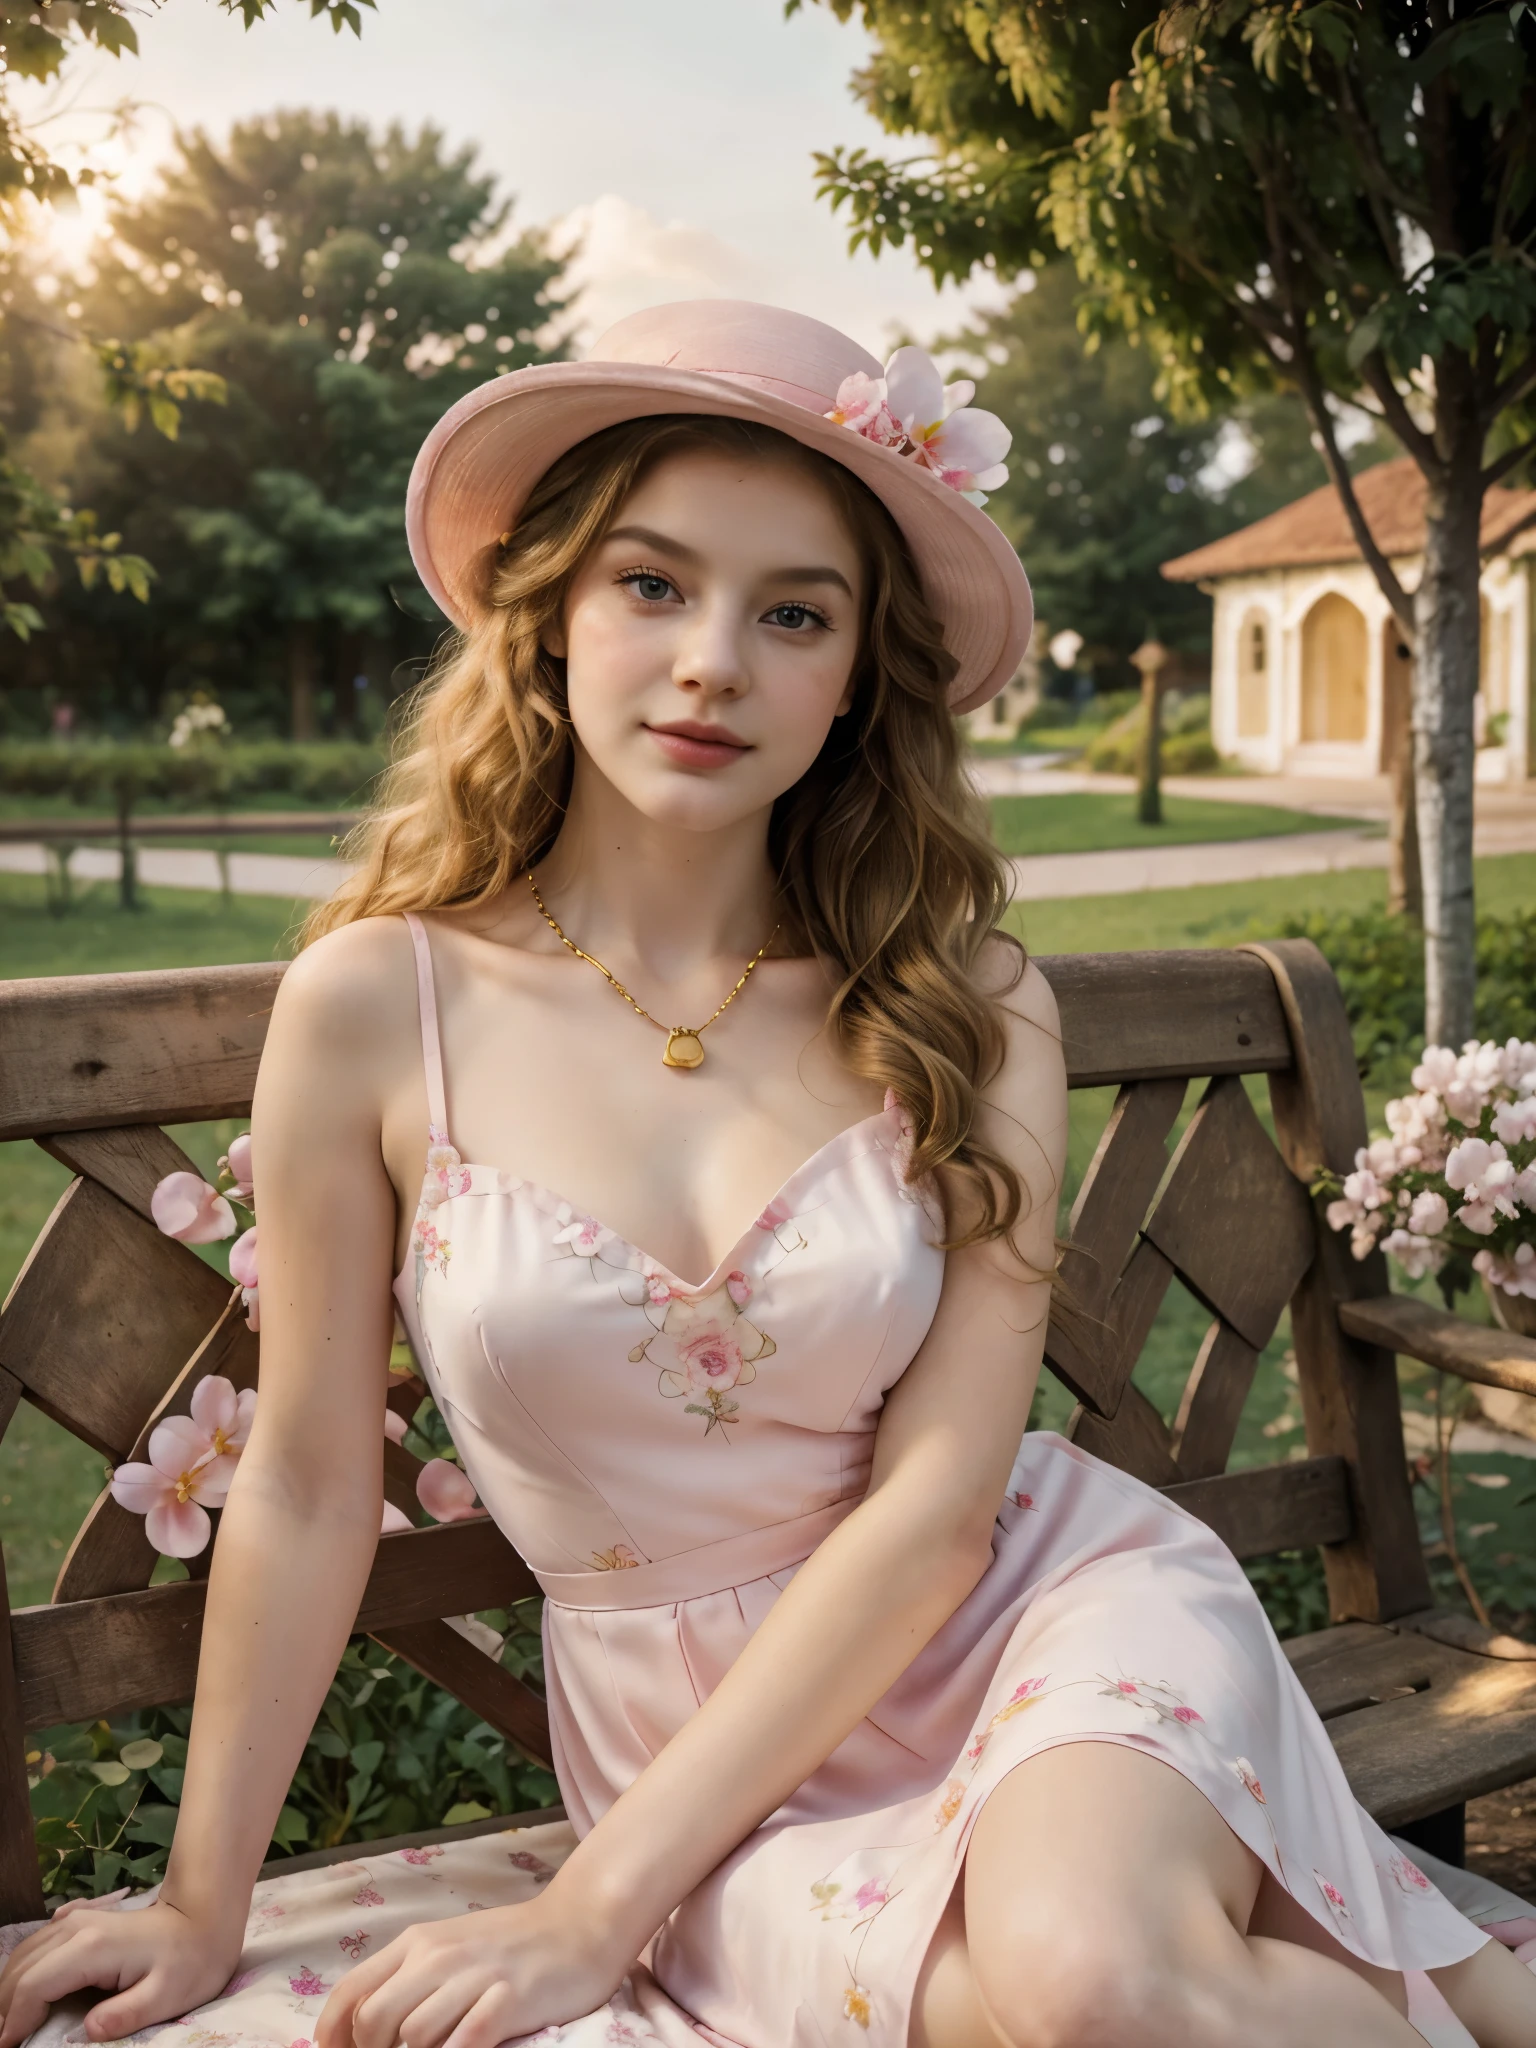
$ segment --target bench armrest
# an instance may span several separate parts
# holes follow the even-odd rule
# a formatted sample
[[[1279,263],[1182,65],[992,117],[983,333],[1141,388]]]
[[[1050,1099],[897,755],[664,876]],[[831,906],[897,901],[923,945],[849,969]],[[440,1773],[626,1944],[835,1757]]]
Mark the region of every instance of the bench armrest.
[[[1536,1397],[1536,1340],[1478,1325],[1410,1296],[1387,1296],[1342,1302],[1337,1313],[1340,1325],[1350,1336],[1412,1358],[1466,1380]]]

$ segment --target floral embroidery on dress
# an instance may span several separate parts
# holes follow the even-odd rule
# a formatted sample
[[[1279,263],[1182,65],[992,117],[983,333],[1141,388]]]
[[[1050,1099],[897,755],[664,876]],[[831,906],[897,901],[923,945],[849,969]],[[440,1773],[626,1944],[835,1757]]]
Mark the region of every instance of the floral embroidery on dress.
[[[592,1552],[591,1557],[593,1568],[599,1570],[625,1569],[638,1567],[640,1560],[635,1552],[628,1544],[617,1542],[609,1550]]]
[[[1203,1716],[1183,1701],[1172,1687],[1163,1682],[1122,1678],[1117,1680],[1102,1679],[1102,1691],[1106,1696],[1121,1698],[1143,1709],[1153,1719],[1160,1722],[1171,1721],[1187,1726],[1203,1724]]]
[[[743,1314],[753,1291],[745,1273],[734,1269],[720,1285],[704,1296],[685,1293],[654,1269],[646,1275],[645,1311],[654,1333],[629,1352],[630,1363],[648,1363],[659,1368],[658,1391],[670,1398],[689,1396],[683,1412],[705,1418],[705,1435],[736,1423],[741,1408],[732,1391],[755,1380],[757,1364],[776,1353],[775,1341]]]
[[[1437,1896],[1436,1889],[1426,1875],[1412,1860],[1398,1853],[1391,1858],[1389,1868],[1398,1888],[1407,1896],[1417,1898]]]
[[[310,1998],[317,1997],[327,1992],[330,1987],[317,1973],[307,1966],[303,1966],[297,1973],[289,1978],[290,1990],[299,1998]]]
[[[965,1788],[961,1780],[952,1778],[948,1781],[936,1811],[935,1832],[941,1832],[951,1824],[959,1812],[964,1800]]]
[[[423,1866],[443,1856],[445,1852],[440,1844],[405,1848],[397,1852],[401,1861],[412,1865]]]
[[[1023,1680],[1007,1700],[992,1716],[965,1753],[973,1764],[979,1761],[997,1727],[1035,1704],[1042,1695],[1048,1681],[1046,1676]]]
[[[470,1190],[472,1175],[442,1129],[430,1126],[425,1176],[413,1228],[416,1275],[416,1293],[419,1308],[427,1272],[446,1272],[451,1256],[451,1244],[432,1220],[435,1211],[448,1200]]]
[[[845,1991],[843,2008],[844,2016],[866,2029],[870,2026],[872,2008],[870,1992],[864,1987],[854,1982]]]
[[[591,1217],[576,1212],[569,1204],[562,1202],[556,1210],[556,1228],[552,1241],[557,1246],[568,1247],[571,1256],[595,1261],[607,1245],[615,1241],[615,1233]]]
[[[1321,1873],[1314,1870],[1313,1875],[1323,1896],[1335,1919],[1343,1927],[1352,1929],[1353,1917],[1344,1895],[1338,1887]]]
[[[385,1905],[385,1898],[371,1882],[364,1885],[352,1898],[352,1904],[368,1907],[375,1907]]]
[[[520,1850],[508,1852],[508,1860],[516,1868],[533,1877],[536,1883],[544,1884],[550,1881],[555,1874],[554,1867],[531,1851]]]
[[[353,1962],[359,1960],[372,1938],[365,1932],[360,1930],[354,1933],[344,1935],[339,1938],[338,1945]]]

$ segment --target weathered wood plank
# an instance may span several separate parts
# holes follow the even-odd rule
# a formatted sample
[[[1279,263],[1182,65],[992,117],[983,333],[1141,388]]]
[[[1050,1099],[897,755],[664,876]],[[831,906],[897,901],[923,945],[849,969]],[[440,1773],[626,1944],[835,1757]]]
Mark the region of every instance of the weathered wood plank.
[[[65,1190],[0,1311],[0,1363],[21,1382],[32,1402],[110,1459],[124,1459],[167,1389],[226,1309],[230,1285],[186,1247],[166,1237],[107,1190],[84,1178]]]
[[[54,1604],[102,1597],[148,1586],[159,1555],[146,1537],[144,1517],[120,1507],[107,1489],[97,1498],[71,1544],[53,1591]],[[239,1297],[232,1294],[221,1317],[150,1414],[123,1462],[141,1462],[147,1457],[149,1437],[164,1416],[189,1414],[192,1394],[204,1377],[221,1374],[239,1389],[254,1388],[257,1378],[259,1339],[248,1329]]]
[[[1353,1524],[1347,1469],[1338,1457],[1319,1457],[1163,1485],[1164,1495],[1216,1531],[1239,1559],[1348,1540]]]
[[[40,1147],[76,1173],[97,1181],[145,1219],[151,1220],[151,1199],[155,1185],[168,1174],[185,1171],[198,1172],[196,1165],[157,1124],[141,1124],[109,1129],[53,1134],[37,1139]]]
[[[22,1717],[28,1727],[88,1720],[191,1697],[207,1588],[202,1580],[188,1580],[95,1600],[21,1609],[11,1616]],[[504,1605],[538,1591],[532,1575],[490,1520],[473,1520],[381,1538],[355,1626],[363,1633]]]
[[[509,1740],[531,1761],[553,1768],[547,1706],[528,1686],[467,1640],[441,1619],[373,1631],[375,1639],[458,1699]]]
[[[72,1130],[194,1121],[243,1114],[248,1110],[268,1015],[284,969],[281,962],[108,975],[44,978],[0,984],[0,1140],[44,1136]]]
[[[1170,1263],[1156,1247],[1141,1240],[1103,1314],[1095,1316],[1070,1299],[1054,1301],[1045,1344],[1046,1363],[1085,1406],[1101,1417],[1113,1419],[1174,1272]]]
[[[9,1601],[3,1560],[0,1556],[0,1925],[42,1917],[44,1907],[34,1836],[25,1755],[28,1723],[22,1707],[13,1656]]]
[[[1240,1080],[1229,1077],[1213,1082],[1180,1141],[1165,1189],[1146,1225],[1146,1237],[1164,1253],[1193,1292],[1256,1348],[1265,1345],[1313,1253],[1313,1214],[1307,1193],[1288,1171],[1253,1110]]]
[[[183,1122],[243,1114],[249,1109],[266,1021],[285,966],[282,962],[133,974],[45,978],[0,987],[0,1140],[130,1124]],[[1139,1079],[1276,1070],[1291,1062],[1289,1038],[1272,982],[1259,963],[1239,952],[1214,949],[1045,958],[1038,962],[1058,996],[1070,1084],[1078,1088]]]
[[[1154,1406],[1132,1382],[1127,1384],[1113,1418],[1105,1420],[1083,1405],[1074,1411],[1063,1434],[1084,1450],[1150,1485],[1163,1486],[1180,1477],[1169,1446],[1169,1431]]]
[[[1208,1329],[1183,1391],[1172,1434],[1172,1450],[1181,1472],[1188,1479],[1211,1477],[1223,1473],[1256,1372],[1260,1352],[1218,1318]]]
[[[1081,1087],[1167,1077],[1267,1071],[1290,1066],[1290,1038],[1272,980],[1241,951],[1221,949],[1043,957],[1035,960],[1057,996],[1070,1086]]]
[[[1356,1263],[1343,1240],[1314,1215],[1316,1253],[1292,1300],[1292,1328],[1309,1451],[1343,1456],[1349,1465],[1356,1516],[1354,1534],[1324,1554],[1334,1620],[1385,1621],[1432,1605],[1409,1484],[1393,1353],[1349,1336],[1338,1322],[1340,1303],[1388,1294],[1386,1264],[1379,1251]],[[1322,955],[1309,941],[1295,939],[1246,949],[1269,962],[1298,1053],[1296,1069],[1269,1077],[1277,1138],[1290,1170],[1305,1184],[1323,1165],[1346,1174],[1366,1137],[1366,1120],[1347,1017],[1338,984]]]
[[[1467,1380],[1528,1395],[1536,1395],[1536,1339],[1478,1325],[1410,1296],[1382,1296],[1340,1303],[1338,1320],[1349,1335]]]

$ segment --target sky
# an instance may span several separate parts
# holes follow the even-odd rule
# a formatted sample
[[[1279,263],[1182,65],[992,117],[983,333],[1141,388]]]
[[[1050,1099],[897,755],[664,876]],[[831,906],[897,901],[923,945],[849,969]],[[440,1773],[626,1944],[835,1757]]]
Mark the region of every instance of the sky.
[[[684,297],[756,297],[828,320],[882,356],[900,336],[929,341],[958,327],[968,307],[998,302],[991,278],[938,294],[906,252],[849,256],[845,229],[814,193],[812,151],[846,144],[891,146],[847,88],[866,46],[860,30],[813,3],[786,21],[782,0],[486,0],[380,0],[358,39],[310,19],[306,0],[278,0],[277,13],[247,33],[211,0],[166,0],[143,11],[138,59],[90,58],[68,74],[68,104],[50,124],[53,138],[76,137],[106,167],[141,185],[173,146],[177,126],[224,131],[232,121],[284,106],[334,107],[377,123],[438,124],[453,142],[469,141],[517,201],[517,226],[548,225],[583,244],[572,265],[580,333],[589,339],[627,311]],[[102,141],[101,110],[127,95],[142,107],[132,146]],[[80,248],[90,218],[57,234],[62,248]]]

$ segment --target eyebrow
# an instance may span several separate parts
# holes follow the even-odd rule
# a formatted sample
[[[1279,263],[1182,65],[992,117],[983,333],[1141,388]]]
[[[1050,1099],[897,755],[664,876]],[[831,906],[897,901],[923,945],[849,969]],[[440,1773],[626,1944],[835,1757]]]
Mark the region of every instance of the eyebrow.
[[[687,563],[697,564],[701,559],[697,551],[685,544],[656,530],[637,525],[630,525],[609,529],[604,541],[632,541],[665,552]],[[771,582],[814,583],[837,586],[852,600],[854,593],[846,577],[839,570],[827,565],[808,565],[777,569],[768,573],[764,580]]]

